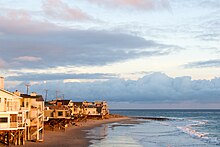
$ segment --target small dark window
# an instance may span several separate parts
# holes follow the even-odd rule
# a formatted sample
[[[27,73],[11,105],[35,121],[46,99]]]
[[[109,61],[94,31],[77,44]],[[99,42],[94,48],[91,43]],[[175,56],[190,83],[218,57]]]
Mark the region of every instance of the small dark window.
[[[63,116],[63,112],[58,112],[58,116]]]
[[[10,122],[17,122],[17,115],[15,114],[11,114],[10,117]]]
[[[23,101],[21,107],[24,107],[24,103]]]
[[[6,117],[2,118],[0,118],[0,123],[7,123],[8,122],[8,118]]]

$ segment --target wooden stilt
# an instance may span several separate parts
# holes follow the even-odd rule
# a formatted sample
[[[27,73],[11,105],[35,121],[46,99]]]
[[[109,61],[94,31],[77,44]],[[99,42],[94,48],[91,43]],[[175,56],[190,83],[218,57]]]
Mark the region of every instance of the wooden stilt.
[[[18,130],[18,145],[21,145],[21,143],[20,140],[21,142],[20,137],[20,130]]]
[[[25,130],[22,130],[22,136],[21,141],[22,139],[22,145],[25,145]]]
[[[7,132],[7,145],[9,145],[9,132]]]

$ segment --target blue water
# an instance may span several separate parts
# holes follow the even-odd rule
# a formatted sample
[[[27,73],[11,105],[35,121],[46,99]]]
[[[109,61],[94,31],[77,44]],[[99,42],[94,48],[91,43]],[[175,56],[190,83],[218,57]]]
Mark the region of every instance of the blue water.
[[[105,146],[113,147],[111,146],[122,147],[120,146],[133,147],[213,147],[220,146],[220,110],[111,110],[111,114],[119,114],[127,116],[155,117],[165,117],[171,119],[164,121],[157,121],[151,120],[139,119],[140,123],[124,122],[106,124],[89,131],[88,132],[89,136],[92,136],[91,139],[92,144],[91,147],[102,146],[107,147]]]

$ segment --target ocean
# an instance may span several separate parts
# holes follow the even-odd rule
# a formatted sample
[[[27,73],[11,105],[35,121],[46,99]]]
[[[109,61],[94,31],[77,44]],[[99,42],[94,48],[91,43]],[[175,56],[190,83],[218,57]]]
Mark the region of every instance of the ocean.
[[[123,122],[104,124],[91,130],[87,130],[88,138],[90,138],[92,143],[91,147],[213,147],[220,146],[220,110],[111,110],[111,114],[119,114],[127,116],[144,117],[159,117],[168,118],[168,120],[162,121],[151,120],[143,119],[138,119],[137,122],[132,122],[127,121]]]

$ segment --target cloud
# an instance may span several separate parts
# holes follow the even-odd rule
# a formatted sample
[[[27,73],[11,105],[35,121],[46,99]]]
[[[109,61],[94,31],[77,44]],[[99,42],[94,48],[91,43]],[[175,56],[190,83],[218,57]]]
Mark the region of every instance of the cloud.
[[[136,80],[126,80],[114,78],[107,81],[103,82],[73,83],[53,82],[53,81],[45,83],[37,84],[31,86],[31,91],[35,91],[40,92],[44,89],[49,89],[51,93],[49,95],[50,99],[55,99],[55,92],[57,89],[64,93],[65,97],[79,101],[88,100],[106,99],[109,102],[121,102],[154,104],[158,104],[193,103],[205,104],[210,103],[220,103],[220,97],[219,99],[220,91],[220,78],[216,78],[211,80],[192,80],[191,77],[182,77],[172,78],[162,73],[154,73],[143,76],[145,77]],[[24,89],[23,83],[21,85],[15,88]]]
[[[0,57],[0,68],[3,68],[6,64],[6,62],[2,59]]]
[[[112,63],[119,62],[141,57],[147,57],[152,56],[165,55],[180,49],[180,47],[172,45],[159,43],[153,40],[148,40],[142,37],[135,35],[117,32],[117,31],[98,30],[90,29],[86,30],[74,29],[58,26],[55,25],[46,21],[38,21],[32,18],[30,14],[23,10],[11,10],[3,15],[0,15],[0,42],[1,46],[0,50],[2,54],[1,59],[8,63],[8,68],[44,68],[60,66],[75,65],[104,65]],[[32,62],[34,61],[38,61],[37,64]],[[38,57],[34,59],[29,57]],[[30,62],[22,62],[25,60]]]
[[[165,9],[170,8],[169,3],[167,0],[87,0],[90,2],[95,4],[102,5],[109,7],[109,6],[112,7],[120,7],[140,9],[144,10],[161,9]]]
[[[218,10],[220,6],[220,2],[217,0],[211,0],[213,1],[208,0],[205,0],[201,1],[199,5],[203,8],[206,7],[214,9],[212,8],[218,8]]]
[[[199,68],[214,67],[220,67],[220,59],[216,59],[214,60],[202,61],[196,62],[192,62],[185,65],[183,65],[183,67],[188,68]]]
[[[4,34],[0,41],[1,46],[0,50],[3,54],[1,55],[2,59],[9,63],[10,63],[10,68],[16,67],[17,68],[21,68],[29,67],[34,68],[39,67],[41,68],[50,67],[72,65],[103,65],[111,63],[118,62],[141,57],[146,56],[155,56],[167,54],[176,50],[179,50],[179,47],[175,46],[158,43],[152,40],[147,40],[139,36],[128,34],[111,31],[99,30],[80,30],[57,27],[56,26],[44,31],[40,29],[42,28],[42,23],[31,25],[32,23],[23,24],[23,26],[22,25],[20,19],[17,19],[18,24],[14,19],[12,23],[17,25],[11,25],[7,26],[7,25],[0,26],[0,29]],[[37,64],[33,64],[29,62],[19,64],[14,62],[15,61],[11,59],[18,59],[21,57],[26,57],[28,56],[33,57],[37,57],[43,59]],[[26,31],[26,26],[29,32]],[[22,26],[22,28],[18,27],[18,26]]]
[[[110,74],[104,74],[100,73],[90,74],[86,73],[82,74],[73,74],[55,73],[50,73],[52,74],[46,73],[41,73],[43,74],[35,73],[30,73],[26,74],[18,73],[18,75],[14,76],[9,76],[8,75],[7,80],[14,81],[42,81],[57,80],[74,79],[110,79],[114,78],[114,75]]]
[[[30,14],[27,12],[23,10],[9,10],[11,11],[7,11],[7,13],[3,15],[0,15],[0,34],[1,32],[3,33],[2,37],[5,34],[21,34],[36,34],[38,33],[50,31],[54,29],[59,29],[56,26],[46,21],[41,21],[43,22],[37,21],[32,19]]]
[[[34,62],[42,60],[40,57],[28,56],[20,56],[22,57],[18,57],[13,60],[22,61]]]
[[[43,3],[43,9],[46,14],[51,17],[63,20],[77,20],[81,21],[90,20],[92,19],[91,16],[87,15],[86,13],[81,10],[77,8],[73,8],[71,7],[67,4],[63,2],[61,1],[63,0],[45,0]]]

